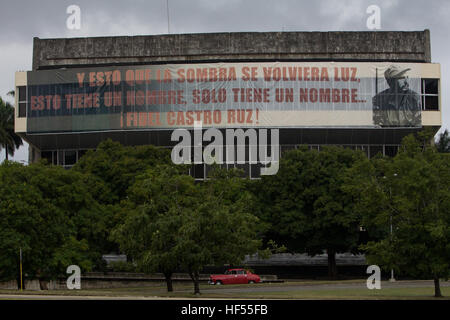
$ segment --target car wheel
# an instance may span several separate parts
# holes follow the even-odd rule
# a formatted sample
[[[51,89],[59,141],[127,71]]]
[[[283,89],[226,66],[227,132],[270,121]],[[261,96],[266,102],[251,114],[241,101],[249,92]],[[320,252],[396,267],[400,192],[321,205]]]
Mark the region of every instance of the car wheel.
[[[222,285],[222,282],[221,281],[217,281],[216,280],[215,285]]]
[[[247,283],[252,284],[256,283],[254,282],[256,281],[251,280]]]

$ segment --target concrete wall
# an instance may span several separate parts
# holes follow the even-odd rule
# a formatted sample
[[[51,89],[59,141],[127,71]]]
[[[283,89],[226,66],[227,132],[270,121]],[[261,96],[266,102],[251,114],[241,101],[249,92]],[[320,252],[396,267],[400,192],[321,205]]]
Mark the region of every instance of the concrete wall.
[[[299,266],[328,266],[328,258],[327,254],[322,254],[312,257],[305,254],[301,254],[281,253],[271,255],[271,257],[267,259],[261,259],[256,255],[250,256],[246,256],[244,263],[251,266]],[[341,254],[336,254],[336,264],[339,266],[363,266],[367,265],[366,260],[364,255],[354,255],[350,253],[345,253]]]
[[[143,64],[181,62],[254,61],[302,60],[367,61],[431,62],[429,30],[410,32],[386,31],[380,32],[264,32],[215,33],[197,34],[178,34],[168,35],[103,37],[48,39],[34,38],[33,49],[33,70],[70,66],[82,66],[108,64]]]
[[[117,272],[113,273],[101,273],[90,272],[81,276],[81,289],[96,289],[142,287],[155,286],[155,283],[160,283],[165,284],[165,279],[163,274],[159,273],[151,274],[129,273],[121,273]],[[43,284],[46,285],[48,290],[67,290],[67,279],[63,277],[56,280],[43,281]],[[173,273],[172,280],[175,284],[183,282],[184,283],[192,281],[188,274],[184,273]],[[42,290],[39,280],[25,280],[25,290],[36,291]],[[15,281],[0,282],[0,289],[18,290],[17,282]],[[259,275],[263,281],[277,281],[277,275]],[[199,278],[200,282],[205,283],[209,281],[210,274],[200,274]]]
[[[16,280],[10,280],[12,281],[8,281],[0,282],[0,289],[14,290],[18,289],[18,285]]]

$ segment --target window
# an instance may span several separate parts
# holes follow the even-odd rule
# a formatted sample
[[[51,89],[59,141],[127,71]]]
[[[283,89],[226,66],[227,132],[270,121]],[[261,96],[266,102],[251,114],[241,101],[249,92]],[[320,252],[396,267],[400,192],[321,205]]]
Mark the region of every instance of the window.
[[[193,173],[195,179],[203,179],[205,178],[204,165],[205,164],[194,164],[192,168],[193,168]]]
[[[250,165],[247,163],[243,164],[235,164],[235,168],[240,170],[244,172],[241,172],[243,178],[251,176],[250,175]]]
[[[394,157],[397,154],[398,150],[398,146],[390,146],[386,145],[385,148],[385,155],[390,157]]]
[[[77,156],[76,151],[65,151],[64,156],[64,165],[67,166],[71,166],[75,164],[77,160]]]
[[[379,154],[383,155],[383,146],[381,146],[371,145],[369,151],[369,157],[372,158]]]
[[[42,159],[46,159],[49,164],[53,164],[53,151],[42,151],[41,153],[41,157]]]
[[[27,90],[26,86],[21,86],[16,88],[18,89],[16,92],[18,91],[18,107],[19,105],[18,113],[18,117],[26,117],[27,99],[26,88]]]
[[[427,111],[432,110],[439,110],[439,79],[422,79],[422,109]]]
[[[62,150],[58,150],[57,153],[57,164],[63,166],[64,166],[64,151]]]
[[[368,158],[369,156],[369,146],[365,145],[356,145],[356,150],[360,150],[364,152]]]
[[[296,149],[296,146],[294,145],[281,145],[281,155],[284,155],[286,152]]]
[[[253,178],[260,178],[260,173],[261,167],[262,167],[260,163],[256,163],[258,164],[251,164],[250,167],[250,177]]]
[[[214,166],[212,165],[205,164],[205,179],[211,178],[210,177],[214,169]]]
[[[84,155],[86,154],[88,150],[82,149],[83,150],[78,150],[78,159],[79,159]]]

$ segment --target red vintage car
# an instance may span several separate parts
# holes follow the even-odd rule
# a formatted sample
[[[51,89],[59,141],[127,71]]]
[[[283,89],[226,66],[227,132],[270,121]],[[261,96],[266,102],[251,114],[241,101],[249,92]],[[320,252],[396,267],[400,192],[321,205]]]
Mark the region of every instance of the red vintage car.
[[[228,284],[244,284],[259,283],[261,280],[259,276],[250,272],[250,271],[243,269],[229,269],[223,274],[216,274],[210,275],[209,283],[217,285]]]

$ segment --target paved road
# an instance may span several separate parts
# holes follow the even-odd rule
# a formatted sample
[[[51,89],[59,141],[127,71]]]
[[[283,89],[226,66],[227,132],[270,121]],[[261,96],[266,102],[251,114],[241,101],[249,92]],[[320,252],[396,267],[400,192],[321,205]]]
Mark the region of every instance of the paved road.
[[[98,296],[74,296],[52,295],[28,295],[30,294],[22,295],[12,295],[0,294],[0,300],[146,300],[163,299],[158,297],[120,297]]]

